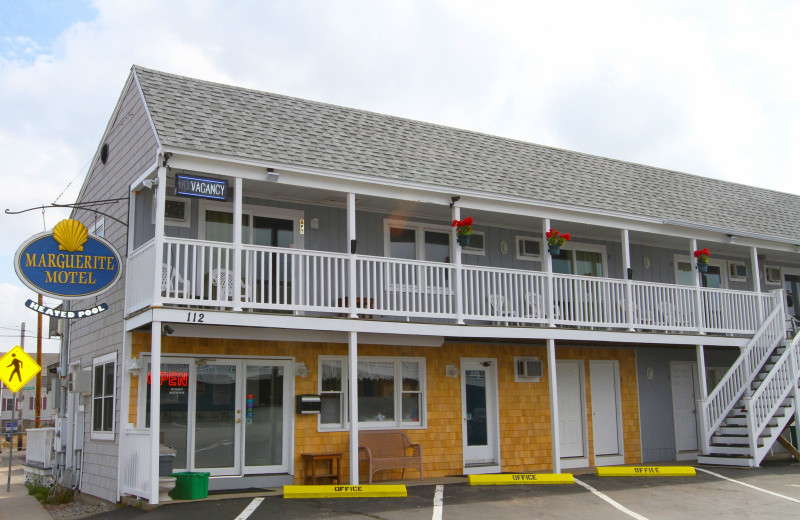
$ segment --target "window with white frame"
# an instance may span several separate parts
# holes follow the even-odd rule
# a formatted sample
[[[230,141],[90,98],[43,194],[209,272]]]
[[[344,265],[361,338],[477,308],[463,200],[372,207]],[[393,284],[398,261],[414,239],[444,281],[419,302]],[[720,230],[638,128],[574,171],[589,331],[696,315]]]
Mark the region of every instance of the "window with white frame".
[[[425,362],[423,358],[384,358],[360,357],[357,363],[358,419],[360,427],[391,428],[405,428],[424,427],[425,393]],[[321,429],[346,429],[349,425],[347,358],[336,356],[320,356],[319,361],[319,389],[321,396],[322,408],[319,420]]]
[[[114,440],[114,419],[116,375],[116,354],[112,353],[94,359],[92,365],[93,375],[92,398],[92,429],[91,438],[96,439]]]
[[[485,235],[483,232],[479,232],[473,231],[470,237],[469,245],[461,247],[462,254],[472,255],[485,256]]]
[[[552,260],[553,272],[564,274],[572,274],[584,276],[603,277],[607,271],[606,266],[606,247],[603,245],[599,245],[579,243],[570,243],[562,246],[558,255],[552,255]]]
[[[747,266],[745,262],[741,261],[728,261],[729,275],[729,279],[732,281],[747,281]]]
[[[105,217],[96,217],[94,222],[88,229],[89,234],[92,234],[99,237],[104,237],[105,225]]]
[[[520,260],[529,261],[541,261],[541,239],[525,236],[516,236],[516,258]]]
[[[764,266],[764,279],[766,284],[775,285],[782,285],[781,268],[777,266]]]
[[[385,255],[392,258],[416,260],[424,260],[438,262],[450,262],[451,255],[450,244],[451,231],[449,227],[393,220],[384,220]]]

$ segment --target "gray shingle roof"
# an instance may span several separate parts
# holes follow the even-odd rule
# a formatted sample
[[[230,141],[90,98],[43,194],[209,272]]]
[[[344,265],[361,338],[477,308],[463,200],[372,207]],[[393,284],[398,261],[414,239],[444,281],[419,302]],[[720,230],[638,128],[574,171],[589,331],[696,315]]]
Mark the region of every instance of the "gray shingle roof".
[[[483,192],[515,196],[536,201],[558,202],[589,208],[685,222],[800,241],[800,197],[764,189],[453,128],[369,112],[178,76],[135,66],[135,70],[162,145],[240,158],[267,161],[437,186],[456,192],[468,180],[470,187]]]

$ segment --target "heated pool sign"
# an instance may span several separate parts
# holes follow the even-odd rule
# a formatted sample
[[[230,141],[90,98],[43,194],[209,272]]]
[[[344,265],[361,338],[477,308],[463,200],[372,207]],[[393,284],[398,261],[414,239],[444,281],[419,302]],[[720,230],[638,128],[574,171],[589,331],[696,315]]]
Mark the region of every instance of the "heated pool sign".
[[[121,260],[119,254],[111,244],[101,237],[89,235],[85,225],[76,220],[69,219],[60,221],[50,232],[37,234],[25,241],[16,252],[14,263],[16,272],[21,282],[37,293],[63,300],[76,300],[99,294],[111,288],[118,280],[121,274]]]

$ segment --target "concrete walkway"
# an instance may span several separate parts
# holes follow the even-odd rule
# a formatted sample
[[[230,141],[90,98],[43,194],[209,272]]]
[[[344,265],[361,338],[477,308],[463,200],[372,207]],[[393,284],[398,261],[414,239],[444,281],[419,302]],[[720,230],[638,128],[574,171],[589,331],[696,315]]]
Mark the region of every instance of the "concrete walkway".
[[[0,455],[0,520],[53,520],[40,503],[32,496],[28,494],[28,490],[24,484],[24,474],[22,466],[25,460],[26,451],[11,451],[12,456],[11,481],[10,491],[8,491],[9,449],[4,449]]]

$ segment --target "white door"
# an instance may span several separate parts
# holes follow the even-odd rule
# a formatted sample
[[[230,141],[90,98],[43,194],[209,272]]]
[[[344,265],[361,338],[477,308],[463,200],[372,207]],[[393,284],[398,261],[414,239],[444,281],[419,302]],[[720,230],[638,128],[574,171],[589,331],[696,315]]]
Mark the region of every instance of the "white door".
[[[291,379],[291,360],[244,360],[243,382],[242,423],[242,437],[244,474],[265,473],[288,473],[290,454],[291,426],[293,417]]]
[[[561,458],[585,457],[584,442],[584,388],[581,361],[557,361],[557,388]]]
[[[617,361],[590,361],[590,375],[594,453],[597,466],[597,457],[622,455],[621,422],[620,390],[618,368]]]
[[[498,463],[499,446],[498,427],[496,360],[492,359],[480,360],[469,360],[461,359],[463,436],[463,457],[465,467],[472,465],[492,465]]]
[[[693,452],[698,450],[698,443],[696,409],[696,367],[694,363],[686,362],[670,362],[673,407],[676,451],[678,455],[683,452]]]
[[[239,475],[241,470],[240,456],[241,448],[242,397],[240,385],[237,384],[241,371],[241,362],[236,360],[200,362],[196,368],[193,454],[194,470],[206,471],[213,475]]]

